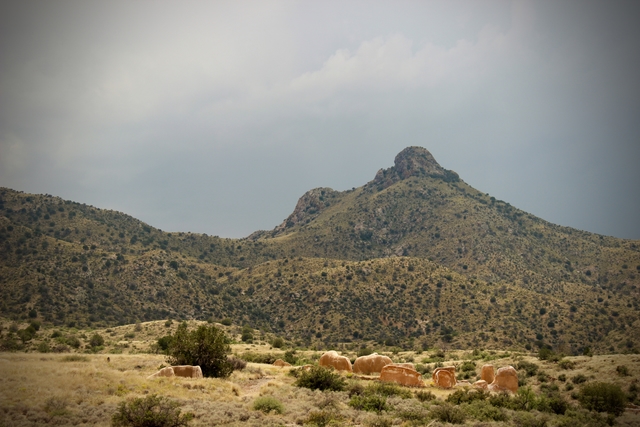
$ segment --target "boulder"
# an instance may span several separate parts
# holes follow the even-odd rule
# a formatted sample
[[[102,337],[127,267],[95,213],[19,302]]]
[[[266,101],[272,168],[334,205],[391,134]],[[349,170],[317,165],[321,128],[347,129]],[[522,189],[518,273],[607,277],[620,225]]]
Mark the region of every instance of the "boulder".
[[[518,389],[518,379],[516,370],[511,366],[506,366],[497,370],[494,381],[489,385],[489,390],[497,392],[504,391],[509,391],[513,393],[516,393]]]
[[[161,369],[157,372],[147,377],[147,379],[149,379],[159,377],[171,377],[175,376],[175,374],[172,367],[166,367]]]
[[[380,381],[393,382],[405,386],[423,387],[424,384],[421,378],[421,374],[414,370],[409,368],[393,364],[384,366],[381,371],[380,376]]]
[[[494,366],[489,364],[485,365],[483,365],[481,369],[481,379],[485,381],[489,384],[493,383],[495,377],[495,373]]]
[[[337,352],[332,350],[324,353],[319,360],[319,365],[322,366],[332,367],[338,371],[344,371],[351,372],[353,371],[351,362],[348,358],[344,356],[340,356]]]
[[[487,381],[483,380],[477,380],[473,385],[473,387],[477,389],[488,390],[488,385]]]
[[[447,367],[443,367],[437,368],[433,371],[432,375],[432,379],[435,386],[443,388],[451,388],[456,385],[455,370],[455,366],[451,366]]]
[[[407,368],[412,370],[416,370],[415,366],[413,363],[405,362],[403,363],[393,363],[394,366],[398,366]]]
[[[386,356],[376,354],[378,353],[373,353],[373,354],[365,356],[358,357],[355,362],[353,366],[353,371],[360,374],[369,375],[372,373],[376,373],[380,372],[384,366],[393,364],[392,360]]]
[[[281,359],[277,359],[273,364],[274,366],[283,367],[288,367],[292,366],[292,365],[285,361]]]
[[[172,366],[175,376],[189,378],[203,378],[203,374],[200,366],[182,365],[180,366]]]

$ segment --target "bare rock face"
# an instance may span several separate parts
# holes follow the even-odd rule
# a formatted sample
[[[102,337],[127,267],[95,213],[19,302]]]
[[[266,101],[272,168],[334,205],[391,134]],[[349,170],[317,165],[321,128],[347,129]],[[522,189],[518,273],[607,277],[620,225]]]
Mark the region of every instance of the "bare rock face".
[[[433,371],[432,375],[432,379],[435,386],[448,389],[453,388],[456,384],[455,371],[455,367],[451,366],[447,367],[443,367],[437,368]]]
[[[495,373],[494,366],[489,364],[486,365],[483,365],[481,369],[481,379],[485,381],[488,385],[489,384],[493,383],[495,377]]]
[[[319,361],[319,366],[329,366],[339,371],[344,371],[351,372],[353,371],[351,362],[348,358],[344,356],[340,356],[336,351],[330,350],[332,351],[325,352],[321,357]]]
[[[505,366],[497,370],[494,381],[489,385],[489,390],[498,392],[501,391],[509,391],[513,393],[516,393],[518,389],[518,379],[516,370],[511,366]]]
[[[149,379],[159,377],[173,377],[173,376],[189,378],[203,378],[202,370],[201,370],[200,366],[183,365],[177,366],[166,367],[151,375],[147,378]]]
[[[441,167],[429,151],[421,147],[412,146],[404,149],[396,156],[393,167],[386,169],[380,169],[377,173],[374,179],[370,184],[379,189],[384,189],[397,182],[413,176],[426,176],[442,178],[447,181],[458,181],[459,177],[455,172],[447,170]]]
[[[389,357],[373,353],[373,354],[365,356],[358,357],[355,362],[353,366],[353,372],[367,375],[380,372],[384,366],[393,364],[393,361]]]
[[[414,370],[406,367],[400,366],[396,364],[384,366],[381,371],[380,378],[381,381],[392,382],[405,386],[423,387],[424,384],[421,378],[421,374]]]
[[[339,193],[330,188],[316,188],[307,192],[299,199],[293,212],[283,223],[276,227],[275,231],[273,232],[278,233],[299,223],[305,223],[306,221],[316,217],[319,213],[331,205],[331,200],[335,198]]]
[[[292,366],[292,365],[285,361],[281,359],[277,359],[273,364],[274,366],[281,367],[288,367]]]

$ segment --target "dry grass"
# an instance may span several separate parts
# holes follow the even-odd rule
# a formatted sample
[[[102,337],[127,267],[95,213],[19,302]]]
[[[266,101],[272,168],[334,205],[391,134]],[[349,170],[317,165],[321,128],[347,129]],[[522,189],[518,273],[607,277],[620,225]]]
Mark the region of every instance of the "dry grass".
[[[180,402],[182,411],[195,413],[195,418],[191,425],[261,426],[302,424],[308,421],[311,413],[333,419],[341,425],[361,425],[373,423],[377,416],[348,407],[349,392],[320,392],[295,387],[287,368],[279,368],[269,365],[249,363],[245,370],[234,372],[228,380],[209,378],[201,379],[169,378],[145,379],[165,363],[163,356],[151,354],[84,354],[69,359],[69,354],[0,353],[0,426],[79,425],[110,426],[110,420],[118,404],[127,398],[158,394]],[[570,392],[564,390],[558,377],[563,374],[568,378],[580,374],[589,378],[619,383],[626,391],[631,383],[640,379],[640,355],[615,355],[569,358],[576,364],[573,370],[561,370],[556,363],[540,361],[527,355],[510,355],[490,361],[495,366],[514,365],[523,360],[537,364],[550,378],[545,384],[559,384],[561,392],[571,401]],[[433,402],[420,402],[416,399],[389,399],[392,409],[381,417],[400,424],[412,414],[428,413]],[[261,396],[269,396],[281,403],[284,409],[282,414],[266,413],[252,409],[254,401]],[[459,364],[470,352],[450,352],[443,365]],[[618,425],[627,426],[637,425],[640,416],[626,413],[618,419]],[[274,351],[268,346],[248,346],[243,344],[236,347],[235,351]],[[427,386],[439,400],[444,400],[452,391]],[[391,356],[397,361],[412,357],[418,360],[429,355],[404,353]],[[536,376],[527,380],[536,391],[542,385]],[[627,367],[629,376],[621,376],[615,370],[620,364]],[[350,381],[361,381],[365,387],[369,382],[352,375]],[[477,360],[478,367],[486,362]],[[307,352],[306,357],[311,357],[314,352]],[[425,383],[431,382],[428,374]]]

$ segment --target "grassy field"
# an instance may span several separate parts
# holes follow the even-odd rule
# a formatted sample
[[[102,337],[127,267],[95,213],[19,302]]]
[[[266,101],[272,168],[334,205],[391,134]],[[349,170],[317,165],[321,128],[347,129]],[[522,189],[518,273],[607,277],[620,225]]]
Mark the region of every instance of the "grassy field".
[[[114,342],[124,341],[124,334],[134,334],[121,354],[105,353],[46,353],[28,352],[0,353],[0,426],[75,425],[108,425],[119,404],[128,399],[156,394],[178,402],[183,412],[193,412],[194,418],[190,425],[258,425],[262,426],[301,425],[439,425],[444,423],[438,417],[444,409],[464,414],[466,425],[483,426],[546,426],[603,425],[604,417],[591,414],[582,409],[574,397],[583,385],[595,381],[606,381],[620,385],[627,394],[632,396],[640,378],[640,355],[612,355],[568,357],[559,362],[543,361],[531,354],[490,351],[454,351],[443,354],[441,350],[387,353],[395,362],[410,361],[421,365],[427,387],[423,389],[393,387],[386,399],[386,409],[379,412],[357,409],[349,405],[355,395],[379,384],[374,377],[345,376],[347,383],[346,391],[336,392],[311,390],[295,386],[295,378],[287,374],[292,368],[278,368],[268,364],[248,363],[245,369],[235,372],[227,379],[146,378],[167,363],[163,355],[145,353],[159,334],[171,331],[176,324],[165,326],[163,321],[140,325],[130,325],[111,329]],[[450,405],[444,402],[454,391],[435,388],[431,383],[429,372],[436,366],[457,365],[459,373],[464,362],[468,366],[476,366],[466,373],[469,380],[474,382],[483,364],[490,363],[497,367],[508,365],[518,367],[523,390],[529,386],[536,396],[552,393],[560,395],[568,402],[569,408],[565,415],[527,410],[497,409],[487,403],[484,407],[465,403]],[[232,344],[233,353],[242,357],[249,354],[284,358],[285,350],[273,348],[268,344],[243,344]],[[254,409],[257,399],[270,397],[281,405],[283,413],[267,412]],[[640,414],[627,411],[615,420],[617,426],[636,426],[640,424]],[[320,352],[299,349],[293,354],[302,363],[314,362],[320,356]],[[429,391],[436,399],[421,401],[419,394]],[[355,353],[346,352],[347,357],[355,358]],[[88,335],[92,332],[78,332],[78,335]]]

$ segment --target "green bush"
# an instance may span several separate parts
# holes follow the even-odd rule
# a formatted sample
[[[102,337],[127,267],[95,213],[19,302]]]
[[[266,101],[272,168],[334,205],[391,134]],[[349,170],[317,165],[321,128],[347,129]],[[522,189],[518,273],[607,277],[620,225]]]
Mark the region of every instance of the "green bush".
[[[232,356],[227,358],[227,360],[230,364],[232,368],[234,371],[238,370],[242,370],[246,368],[247,362],[239,358]]]
[[[583,406],[587,409],[599,412],[606,412],[615,415],[620,415],[624,412],[626,403],[626,397],[621,387],[615,384],[603,382],[593,382],[583,386],[578,394],[578,399]]]
[[[526,412],[518,412],[514,414],[514,424],[519,427],[546,427],[549,420],[548,416],[535,412],[534,413]]]
[[[160,338],[158,338],[157,342],[158,350],[165,354],[168,354],[168,351],[171,344],[173,340],[173,336],[169,335]]]
[[[566,370],[571,370],[575,368],[575,362],[565,359],[563,359],[558,362],[558,365],[561,369]]]
[[[284,412],[284,408],[282,403],[274,397],[266,395],[268,396],[257,397],[253,404],[253,409],[267,413],[273,412],[278,414],[282,414]]]
[[[255,363],[269,364],[273,364],[279,357],[273,354],[269,353],[261,353],[245,352],[247,353],[240,354],[239,357],[244,360],[248,362]]]
[[[538,365],[528,362],[524,361],[520,361],[517,365],[517,369],[525,372],[526,377],[531,377],[536,375],[538,371]]]
[[[357,355],[358,357],[365,356],[369,355],[373,353],[373,350],[369,348],[365,347],[358,349]]]
[[[392,396],[397,396],[403,399],[407,399],[412,397],[411,391],[398,385],[398,384],[387,382],[372,382],[364,391],[364,395],[371,395],[376,394],[387,397]]]
[[[318,411],[311,411],[308,416],[304,423],[312,425],[319,427],[324,427],[328,425],[333,424],[342,420],[342,416],[334,411],[328,410],[323,409]]]
[[[369,395],[356,395],[351,398],[349,405],[354,408],[360,410],[375,412],[379,412],[390,409],[389,408],[386,402],[386,397],[381,395],[375,394]]]
[[[474,362],[470,361],[466,361],[459,366],[459,370],[463,372],[475,372],[476,370],[476,365]]]
[[[164,397],[159,397],[155,394],[146,397],[133,399],[125,402],[121,402],[112,418],[112,426],[117,427],[175,427],[186,426],[193,416],[190,412],[181,416],[180,403],[171,401]]]
[[[322,390],[343,391],[346,386],[346,381],[341,375],[321,366],[313,366],[307,370],[301,369],[297,371],[297,379],[295,383],[296,386],[312,389]]]
[[[587,381],[587,377],[582,374],[580,374],[573,376],[571,380],[575,385],[581,384]]]
[[[97,347],[104,345],[104,339],[100,334],[96,333],[91,337],[91,338],[89,342],[90,346],[94,348]]]
[[[454,393],[450,394],[446,399],[446,401],[455,404],[468,403],[477,400],[486,400],[489,396],[489,392],[482,390],[473,390],[457,389]]]
[[[436,399],[436,396],[430,391],[422,391],[420,390],[415,393],[415,398],[422,402],[430,401]]]
[[[285,341],[284,343],[284,339],[280,337],[277,337],[273,340],[272,345],[275,348],[280,348],[284,347]]]
[[[227,359],[227,355],[231,352],[229,345],[230,341],[224,332],[212,325],[211,326],[201,325],[195,330],[188,332],[186,323],[181,323],[177,329],[170,344],[168,352],[167,362],[172,365],[199,365],[205,377],[219,377],[226,378],[232,373],[233,368]]]
[[[493,406],[488,401],[476,400],[468,404],[461,405],[461,408],[471,417],[480,421],[507,421],[508,417],[504,409]]]
[[[463,424],[466,419],[466,413],[462,409],[447,402],[432,408],[430,414],[431,417],[442,422],[454,424]]]

